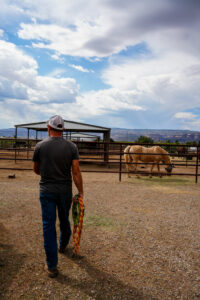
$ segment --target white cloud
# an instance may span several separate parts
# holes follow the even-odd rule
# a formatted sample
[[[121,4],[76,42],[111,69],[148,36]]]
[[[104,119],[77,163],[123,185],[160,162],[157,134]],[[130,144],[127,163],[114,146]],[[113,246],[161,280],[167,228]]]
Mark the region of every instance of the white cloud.
[[[192,120],[196,117],[196,115],[192,113],[188,112],[179,112],[175,114],[175,118],[181,119]]]
[[[103,115],[101,114],[115,112],[117,116],[119,111],[128,110],[136,111],[145,109],[133,101],[135,94],[129,91],[120,91],[117,89],[110,89],[106,90],[89,92],[81,95],[79,91],[79,87],[74,78],[56,78],[51,76],[57,76],[63,73],[65,69],[56,69],[47,76],[38,76],[38,64],[34,59],[23,52],[13,44],[0,40],[0,107],[6,114],[2,116],[2,125],[7,119],[7,124],[13,122],[17,123],[38,119],[38,116],[47,118],[52,114],[58,113],[63,114],[69,119],[80,120],[84,121],[88,118]],[[11,118],[15,110],[16,112],[14,120]]]
[[[32,23],[25,22],[21,23],[21,28],[18,33],[21,38],[26,39],[35,39],[34,46],[53,50],[59,53],[75,56],[88,57],[102,57],[111,55],[120,51],[131,45],[135,45],[144,41],[149,45],[153,52],[158,53],[162,51],[177,49],[181,52],[186,52],[198,55],[200,48],[200,42],[198,36],[200,25],[199,11],[200,5],[198,1],[192,0],[190,2],[183,0],[181,6],[179,2],[167,0],[165,2],[156,0],[135,1],[127,1],[123,5],[116,1],[95,0],[86,2],[82,0],[78,0],[69,3],[63,0],[59,0],[56,4],[51,0],[37,0],[33,2],[26,2],[23,6],[24,11],[39,21]]]
[[[91,62],[101,62],[101,59],[97,57],[93,57],[95,58],[89,58],[87,59]]]
[[[36,88],[34,89],[29,89],[28,92],[29,98],[31,101],[44,102],[56,102],[60,103],[67,102],[73,102],[78,92],[78,87],[75,80],[71,78],[54,78],[42,76],[37,76],[36,83]]]
[[[79,59],[84,57],[93,62],[100,62],[103,57],[109,57],[109,66],[105,67],[105,61],[101,79],[111,87],[107,90],[97,91],[80,94],[79,87],[73,78],[59,78],[63,73],[61,69],[56,68],[46,76],[39,76],[38,62],[11,43],[0,41],[0,81],[0,90],[3,99],[27,99],[27,112],[40,112],[44,117],[47,113],[62,112],[63,108],[69,118],[85,120],[91,116],[110,116],[118,121],[126,110],[124,121],[128,120],[128,113],[133,111],[134,115],[129,116],[130,120],[134,125],[150,127],[154,124],[170,128],[184,124],[188,126],[198,126],[198,119],[192,119],[192,113],[183,115],[183,112],[198,107],[200,95],[199,87],[200,77],[200,41],[199,37],[200,23],[199,11],[200,7],[200,1],[190,0],[174,1],[147,0],[141,1],[97,0],[89,1],[77,0],[73,1],[57,0],[56,5],[54,0],[44,0],[26,1],[16,0],[15,2],[2,0],[0,15],[0,24],[12,24],[13,28],[18,28],[18,36],[22,39],[32,42],[33,47],[30,51],[39,50],[34,48],[48,49],[52,59],[60,63],[65,63],[63,55],[70,55],[77,58],[78,63],[70,66],[80,71],[87,73],[92,70],[83,68]],[[147,46],[142,55],[137,53],[134,58],[128,57],[113,55],[140,43]],[[0,29],[0,36],[5,33]]]
[[[95,91],[89,92],[77,97],[77,104],[81,109],[81,115],[85,116],[86,117],[87,115],[92,116],[96,116],[105,114],[110,113],[118,113],[123,111],[124,110],[141,111],[146,110],[141,106],[134,102],[135,93],[129,92],[130,91],[124,92],[117,89],[106,89],[108,90]]]
[[[83,66],[71,64],[69,66],[81,72],[83,72],[87,73],[92,72],[93,74],[94,71],[93,70],[89,70],[85,68],[81,67]]]
[[[7,0],[1,0],[0,19],[0,27],[7,26],[14,23],[15,24],[21,20],[21,18],[25,17],[26,15],[26,14],[20,3],[17,3],[17,1]]]
[[[38,66],[36,61],[32,58],[17,48],[14,44],[1,40],[0,41],[0,80],[1,86],[0,84],[1,97],[11,97],[16,98],[23,99],[27,98],[27,91],[29,87],[34,88],[36,82],[37,70]]]
[[[187,129],[198,131],[200,131],[200,118],[195,120],[194,120],[185,124],[184,127]]]
[[[13,107],[17,107],[17,101],[11,102],[11,99],[21,99],[24,108],[34,121],[34,113],[46,118],[55,113],[65,114],[65,118],[80,121],[87,121],[88,118],[99,118],[106,114],[109,118],[119,120],[124,118],[124,126],[130,122],[134,122],[134,128],[138,124],[146,124],[146,128],[150,127],[151,122],[158,122],[158,125],[166,123],[167,129],[177,124],[188,125],[181,120],[176,113],[199,105],[199,91],[198,84],[200,77],[198,61],[196,58],[187,55],[181,56],[176,53],[159,57],[159,59],[154,58],[142,59],[138,61],[128,58],[126,60],[111,62],[108,68],[103,71],[102,76],[105,83],[109,84],[112,88],[106,90],[94,91],[80,94],[79,88],[76,82],[73,78],[56,78],[66,70],[57,68],[46,76],[39,76],[37,72],[38,67],[36,61],[32,58],[24,53],[12,44],[4,41],[0,41],[0,67],[0,83],[1,98],[8,99]],[[131,120],[122,113],[127,113],[132,111]],[[20,122],[24,122],[22,113]],[[111,126],[107,118],[107,126]],[[27,104],[25,105],[23,99],[25,99]],[[21,103],[17,109],[21,109]]]
[[[34,79],[36,75],[38,66],[36,61],[31,57],[27,55],[22,51],[17,48],[13,43],[5,42],[7,41],[0,40],[0,75],[2,78],[15,81],[16,80],[24,84],[32,84],[33,86]]]
[[[198,115],[194,113],[188,112],[177,112],[174,117],[180,120],[181,124],[182,124],[182,128],[186,129],[199,130],[200,130],[200,119]]]
[[[102,36],[104,35],[105,28],[103,28],[97,23],[92,25],[84,20],[77,20],[76,26],[76,30],[69,28],[53,24],[26,24],[22,23],[21,28],[18,33],[19,37],[25,39],[30,40],[34,39],[39,41],[32,43],[33,47],[39,48],[50,49],[55,51],[60,54],[85,57],[92,57],[97,55],[101,57],[105,55],[104,51],[98,54],[96,50],[91,49],[85,45],[90,39],[95,37],[97,32]],[[118,47],[117,52],[123,48]],[[110,50],[108,54],[113,54]]]
[[[32,108],[31,104],[28,102],[24,100],[19,101],[18,99],[5,99],[4,101],[0,101],[0,120],[1,120],[0,124],[1,128],[7,128],[12,127],[17,124],[24,123],[30,123],[30,120],[34,120],[37,121],[39,116],[37,112],[34,113],[31,108]]]
[[[62,64],[64,64],[65,60],[64,57],[62,57],[57,53],[50,55],[52,59],[53,59]]]
[[[67,1],[63,0],[58,0],[55,5],[55,1],[51,0],[44,0],[26,1],[16,0],[15,3],[17,6],[22,8],[26,15],[37,20],[43,21],[50,20],[54,23],[61,24],[67,26],[74,24],[74,19],[79,19],[83,18],[87,20],[95,20],[99,13],[99,7],[103,1],[95,0],[85,2],[84,0]],[[5,2],[8,0],[1,0]],[[98,10],[97,8],[98,5]]]
[[[62,68],[55,68],[55,70],[54,68],[52,72],[51,70],[51,72],[47,74],[47,77],[57,77],[58,78],[62,76],[66,71],[66,69]]]
[[[162,56],[137,60],[129,58],[120,62],[112,64],[102,73],[102,78],[105,83],[110,85],[123,91],[134,91],[137,95],[136,99],[138,104],[144,106],[148,110],[156,112],[159,114],[171,114],[172,116],[178,111],[198,107],[199,105],[200,92],[199,88],[200,76],[199,60],[192,55],[180,53],[174,51],[174,53],[166,54]]]
[[[19,49],[13,44],[2,40],[0,40],[0,84],[1,98],[25,99],[28,101],[53,102],[73,102],[78,92],[79,88],[74,78],[54,78],[46,76],[38,76],[38,67],[37,63],[34,59],[23,52]]]

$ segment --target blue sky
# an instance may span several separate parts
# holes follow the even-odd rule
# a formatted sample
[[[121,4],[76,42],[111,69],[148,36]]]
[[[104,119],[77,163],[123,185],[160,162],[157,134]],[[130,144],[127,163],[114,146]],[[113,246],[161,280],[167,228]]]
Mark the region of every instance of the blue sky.
[[[22,1],[18,0],[1,0],[0,21],[0,128],[8,128],[21,123],[43,121],[55,114],[60,114],[64,119],[89,123],[109,127],[115,127],[145,129],[183,129],[200,130],[200,0],[128,0],[124,1],[114,0],[77,0],[71,1],[59,0],[55,1],[49,0]]]

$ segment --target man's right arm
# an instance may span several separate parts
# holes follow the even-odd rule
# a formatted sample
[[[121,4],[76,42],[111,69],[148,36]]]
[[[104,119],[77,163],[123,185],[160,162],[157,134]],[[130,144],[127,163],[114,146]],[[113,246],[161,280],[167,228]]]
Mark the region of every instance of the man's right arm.
[[[40,175],[40,164],[39,160],[40,162],[39,153],[39,149],[38,144],[37,144],[34,151],[32,160],[33,162],[33,171],[38,175]]]
[[[40,163],[39,162],[35,162],[34,160],[33,164],[33,168],[34,172],[38,175],[40,175]]]
[[[79,160],[73,160],[72,163],[72,176],[75,184],[81,197],[83,197],[83,184],[82,177],[79,165]]]

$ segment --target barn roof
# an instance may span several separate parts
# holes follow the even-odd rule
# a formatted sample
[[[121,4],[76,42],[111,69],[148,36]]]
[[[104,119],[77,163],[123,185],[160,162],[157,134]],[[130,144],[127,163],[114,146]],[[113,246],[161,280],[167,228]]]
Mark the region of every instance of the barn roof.
[[[109,128],[98,126],[82,123],[72,121],[64,120],[64,126],[65,130],[63,131],[74,132],[97,132],[101,133],[110,131],[110,128]],[[23,124],[18,124],[14,126],[17,128],[24,128],[39,131],[47,131],[47,127],[48,121],[42,121],[44,122],[31,123]]]

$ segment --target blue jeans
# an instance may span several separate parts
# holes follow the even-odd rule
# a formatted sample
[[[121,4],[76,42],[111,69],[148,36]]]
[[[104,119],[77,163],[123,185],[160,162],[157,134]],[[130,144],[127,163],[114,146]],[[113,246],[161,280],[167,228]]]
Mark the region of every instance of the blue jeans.
[[[71,231],[69,219],[69,211],[71,207],[72,199],[72,193],[71,192],[67,193],[40,193],[40,200],[42,212],[43,231],[44,243],[44,247],[46,255],[46,261],[49,269],[57,268],[58,258],[57,242],[56,225],[56,207],[58,211],[58,215],[60,223],[60,238],[59,243],[60,247],[66,247],[69,242],[71,234]]]

